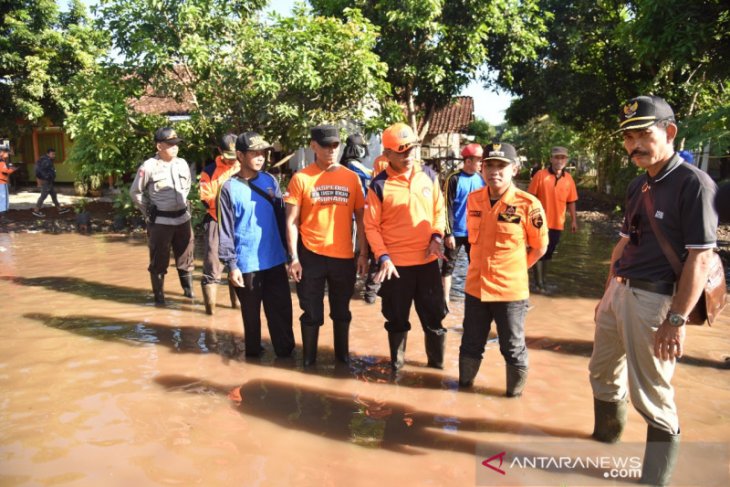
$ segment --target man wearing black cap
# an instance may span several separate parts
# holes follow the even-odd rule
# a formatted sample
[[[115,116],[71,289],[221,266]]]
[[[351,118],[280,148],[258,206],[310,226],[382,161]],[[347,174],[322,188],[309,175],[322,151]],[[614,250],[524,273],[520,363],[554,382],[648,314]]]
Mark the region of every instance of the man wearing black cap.
[[[171,127],[162,127],[155,132],[155,139],[157,154],[143,163],[138,170],[130,189],[130,195],[136,207],[148,218],[147,227],[150,262],[148,269],[150,273],[155,303],[164,305],[164,277],[169,266],[170,246],[174,254],[180,282],[186,297],[193,298],[192,281],[192,271],[194,267],[194,237],[190,221],[191,217],[187,204],[187,198],[191,185],[191,176],[189,166],[185,160],[177,157],[179,144],[182,140]]]
[[[292,328],[292,303],[286,267],[287,255],[285,248],[285,210],[278,182],[271,174],[262,170],[270,145],[257,132],[247,132],[240,135],[235,143],[236,155],[240,164],[240,172],[225,182],[220,192],[219,202],[220,241],[219,252],[220,260],[230,268],[229,280],[235,288],[241,303],[246,356],[255,357],[261,353],[261,306],[262,302],[274,351],[278,357],[289,357],[294,348],[294,338]]]
[[[717,216],[713,204],[716,186],[707,174],[688,164],[684,164],[673,149],[677,128],[672,108],[658,96],[639,96],[628,101],[621,109],[619,130],[622,134],[624,146],[633,163],[647,172],[631,182],[627,190],[626,212],[618,243],[613,250],[605,294],[596,309],[596,326],[593,351],[589,367],[594,400],[595,423],[593,438],[605,442],[619,441],[626,419],[628,398],[648,424],[646,449],[641,482],[653,485],[667,485],[678,454],[680,427],[671,382],[677,358],[682,357],[686,319],[701,293],[707,278],[710,259],[716,243]],[[667,257],[673,253],[683,262],[681,276],[676,275]]]
[[[200,197],[207,210],[203,223],[205,235],[205,242],[203,265],[203,274],[201,283],[206,313],[212,315],[215,311],[217,286],[220,282],[223,266],[218,257],[219,235],[216,200],[223,184],[233,175],[239,172],[239,164],[237,160],[235,145],[237,138],[235,134],[226,134],[221,139],[218,149],[220,154],[215,161],[204,168],[200,176]],[[230,286],[230,293],[231,305],[235,309],[237,305],[236,291]]]
[[[496,323],[500,351],[506,363],[506,396],[520,397],[525,387],[528,371],[528,355],[525,341],[524,322],[528,307],[529,288],[528,281],[528,269],[535,264],[548,248],[548,236],[544,210],[536,197],[515,187],[512,180],[520,167],[516,149],[509,143],[486,145],[481,170],[486,186],[468,195],[466,206],[466,225],[471,251],[465,286],[463,332],[459,357],[459,386],[471,387],[479,370],[492,321]]]
[[[340,143],[338,128],[331,125],[320,125],[312,129],[310,146],[316,161],[294,175],[290,182],[284,198],[286,204],[288,249],[291,261],[288,271],[297,284],[297,293],[303,313],[300,318],[303,344],[303,364],[307,366],[316,363],[319,328],[324,322],[324,291],[327,284],[331,316],[333,322],[335,358],[341,362],[349,361],[349,329],[351,318],[349,303],[353,293],[357,273],[364,274],[367,270],[368,249],[363,230],[363,215],[364,199],[362,187],[357,174],[337,163],[336,158]],[[356,264],[353,251],[352,238],[353,214],[356,222],[360,253]]]

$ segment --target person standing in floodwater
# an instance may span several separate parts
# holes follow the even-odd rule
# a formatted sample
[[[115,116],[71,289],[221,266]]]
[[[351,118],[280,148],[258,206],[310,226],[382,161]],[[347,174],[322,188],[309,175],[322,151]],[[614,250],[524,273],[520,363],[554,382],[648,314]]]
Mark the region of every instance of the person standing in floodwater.
[[[147,218],[147,230],[150,261],[148,268],[150,274],[155,304],[165,304],[164,280],[169,264],[171,246],[173,251],[180,282],[186,297],[193,298],[192,272],[194,268],[194,236],[191,224],[191,214],[188,207],[187,197],[191,187],[191,176],[189,166],[185,160],[177,156],[181,140],[172,128],[162,127],[155,132],[154,139],[158,154],[142,163],[130,188],[130,195],[135,205]]]
[[[485,158],[482,163],[482,174],[487,186],[470,194],[467,200],[467,230],[472,252],[466,278],[463,327],[464,331],[459,354],[459,386],[471,387],[479,369],[492,322],[496,324],[500,349],[506,363],[506,397],[520,397],[526,384],[528,369],[528,355],[525,341],[524,322],[528,307],[529,288],[528,281],[528,269],[537,262],[547,249],[548,239],[544,210],[536,197],[515,187],[512,180],[519,170],[519,160],[515,148],[508,143],[488,145],[485,149]]]
[[[349,329],[351,320],[350,303],[356,280],[356,273],[363,275],[367,272],[368,250],[362,225],[364,201],[362,186],[356,173],[340,165],[336,158],[340,145],[339,130],[333,125],[320,125],[311,129],[310,149],[316,154],[314,162],[293,176],[284,197],[287,217],[287,242],[291,261],[288,274],[297,282],[297,293],[303,313],[300,318],[303,347],[303,366],[309,366],[316,362],[319,329],[324,323],[324,294],[326,285],[329,298],[330,314],[333,323],[335,359],[344,363],[349,362]],[[356,263],[352,241],[353,215],[360,249]]]
[[[219,228],[216,202],[221,187],[231,176],[238,173],[240,169],[235,147],[237,136],[233,134],[226,134],[221,139],[218,149],[220,154],[215,161],[204,168],[200,177],[200,197],[207,210],[203,223],[205,239],[203,266],[203,275],[201,281],[201,285],[206,313],[210,315],[214,314],[217,300],[217,289],[223,269],[218,253],[219,247]],[[232,309],[237,307],[236,293],[232,285],[228,285]]]
[[[219,259],[230,268],[229,278],[239,297],[244,328],[245,354],[249,357],[259,356],[261,352],[261,306],[262,302],[274,351],[278,357],[289,357],[295,347],[292,326],[292,303],[286,267],[287,255],[285,248],[285,211],[281,192],[277,180],[269,173],[261,170],[271,147],[256,131],[240,134],[235,144],[237,158],[240,165],[240,172],[222,185],[218,202],[220,231]]]
[[[593,351],[589,365],[590,381],[594,398],[594,439],[611,444],[619,440],[626,422],[628,398],[647,423],[646,446],[640,483],[663,486],[669,483],[679,450],[680,426],[671,382],[677,361],[682,355],[687,317],[700,296],[707,280],[713,250],[716,246],[718,216],[714,207],[716,186],[706,173],[682,161],[673,148],[678,129],[673,110],[667,102],[658,96],[638,96],[625,103],[619,114],[619,130],[622,134],[624,147],[633,163],[647,172],[633,179],[627,190],[626,211],[619,241],[613,249],[605,292],[595,311],[596,324]],[[665,249],[683,262],[681,276],[677,277]]]
[[[441,248],[445,225],[444,202],[436,173],[428,167],[422,167],[417,157],[419,141],[411,127],[403,123],[397,123],[387,128],[383,134],[384,154],[389,162],[388,167],[374,178],[368,191],[365,221],[367,239],[380,266],[374,281],[382,283],[379,293],[382,299],[382,313],[386,320],[392,368],[397,371],[404,365],[407,336],[411,326],[409,319],[411,306],[414,302],[425,337],[425,345],[429,368],[443,368],[446,329],[441,324],[448,311],[444,296],[438,261],[443,256]]]
[[[468,259],[470,252],[470,245],[467,238],[466,217],[466,203],[468,194],[485,186],[481,173],[483,150],[481,144],[473,143],[462,148],[461,154],[464,159],[462,167],[448,176],[444,185],[444,191],[446,206],[446,227],[444,241],[444,257],[441,269],[445,300],[449,303],[452,277],[461,247],[464,247]]]
[[[566,147],[555,146],[551,150],[550,166],[537,172],[532,178],[528,190],[540,200],[546,214],[549,240],[547,251],[543,256],[533,267],[534,282],[536,291],[543,293],[548,293],[545,282],[549,262],[559,242],[565,223],[566,207],[571,217],[571,232],[575,233],[577,229],[577,222],[576,203],[578,196],[575,183],[571,175],[565,171],[569,154]]]

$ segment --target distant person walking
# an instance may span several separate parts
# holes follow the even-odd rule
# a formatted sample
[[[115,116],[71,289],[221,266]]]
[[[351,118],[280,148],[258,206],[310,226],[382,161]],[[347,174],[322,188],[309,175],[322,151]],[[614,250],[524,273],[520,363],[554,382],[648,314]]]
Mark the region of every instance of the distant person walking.
[[[147,218],[147,230],[150,261],[149,268],[155,303],[165,304],[164,279],[170,260],[170,247],[173,251],[181,286],[186,297],[193,298],[192,272],[194,268],[194,239],[187,199],[191,186],[191,176],[189,166],[185,160],[177,156],[181,140],[172,128],[164,127],[157,130],[154,137],[157,150],[157,154],[144,162],[138,170],[130,189],[130,195],[135,205]]]
[[[214,314],[217,300],[217,289],[224,267],[219,258],[219,228],[217,208],[217,200],[220,189],[231,176],[239,172],[239,163],[236,157],[236,134],[226,134],[221,139],[218,149],[220,153],[214,162],[205,167],[200,176],[200,198],[205,206],[207,211],[203,221],[203,228],[205,236],[204,244],[203,273],[201,285],[206,313],[210,315]],[[236,291],[230,285],[229,290],[232,308],[237,308]]]
[[[571,175],[565,171],[569,154],[567,148],[556,146],[551,149],[550,166],[537,172],[532,178],[528,191],[539,199],[546,213],[549,241],[547,252],[533,267],[533,273],[536,292],[548,293],[545,282],[549,261],[551,260],[559,242],[565,223],[566,207],[571,217],[571,232],[577,232],[577,222],[576,203],[578,196],[575,183]]]
[[[35,168],[35,173],[38,183],[41,188],[41,194],[32,213],[39,218],[45,216],[41,210],[45,200],[49,194],[53,203],[57,210],[57,214],[63,214],[69,212],[69,208],[62,208],[59,203],[55,189],[56,170],[54,164],[56,153],[55,149],[49,148],[46,154],[40,157],[36,163]]]
[[[9,152],[7,148],[3,147],[0,150],[0,220],[4,219],[4,213],[9,209],[9,176],[17,169],[9,162]]]

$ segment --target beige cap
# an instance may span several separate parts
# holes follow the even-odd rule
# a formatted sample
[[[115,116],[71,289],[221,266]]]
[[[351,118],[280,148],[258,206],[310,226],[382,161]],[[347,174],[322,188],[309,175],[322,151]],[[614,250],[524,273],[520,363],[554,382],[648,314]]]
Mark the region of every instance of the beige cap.
[[[564,147],[558,146],[556,146],[551,149],[551,156],[558,155],[563,155],[568,156],[568,149]]]

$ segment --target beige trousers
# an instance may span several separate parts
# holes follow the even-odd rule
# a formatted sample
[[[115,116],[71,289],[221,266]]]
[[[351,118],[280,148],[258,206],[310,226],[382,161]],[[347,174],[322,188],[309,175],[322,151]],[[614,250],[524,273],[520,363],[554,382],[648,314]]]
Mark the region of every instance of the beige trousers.
[[[654,336],[657,329],[668,313],[672,297],[628,287],[613,279],[600,302],[597,312],[593,352],[589,365],[590,381],[595,399],[610,402],[617,402],[625,399],[628,394],[633,405],[651,426],[675,434],[679,433],[679,424],[671,381],[676,364],[675,360],[664,361],[654,357]]]

